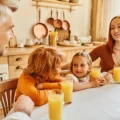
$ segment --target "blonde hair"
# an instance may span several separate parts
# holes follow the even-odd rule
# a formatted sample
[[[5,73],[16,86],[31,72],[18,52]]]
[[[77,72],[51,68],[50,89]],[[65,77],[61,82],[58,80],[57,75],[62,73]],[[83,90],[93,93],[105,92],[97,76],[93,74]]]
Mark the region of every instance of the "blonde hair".
[[[84,51],[83,52],[79,52],[74,55],[71,62],[70,67],[71,72],[72,72],[73,66],[73,61],[76,56],[81,56],[86,58],[88,66],[91,68],[92,64],[92,60],[88,52]]]
[[[27,74],[32,75],[36,75],[40,77],[44,82],[44,77],[48,76],[46,77],[50,80],[54,80],[56,75],[58,75],[58,69],[60,69],[60,64],[64,61],[64,57],[62,53],[62,52],[59,51],[53,48],[49,48],[42,47],[38,48],[31,53],[28,60],[28,65],[26,69],[23,71]]]
[[[12,14],[12,12],[16,11],[18,8],[16,0],[0,0],[0,24],[4,23]]]

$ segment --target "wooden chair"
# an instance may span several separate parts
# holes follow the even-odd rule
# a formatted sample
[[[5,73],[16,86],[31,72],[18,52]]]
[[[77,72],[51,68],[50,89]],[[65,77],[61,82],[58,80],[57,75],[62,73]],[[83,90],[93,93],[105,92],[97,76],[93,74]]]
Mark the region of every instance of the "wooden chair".
[[[11,79],[5,80],[1,82],[0,83],[0,101],[2,105],[4,114],[4,116],[6,116],[12,107],[12,105],[15,100],[15,91],[17,86],[18,80],[18,78],[13,78],[15,79]]]

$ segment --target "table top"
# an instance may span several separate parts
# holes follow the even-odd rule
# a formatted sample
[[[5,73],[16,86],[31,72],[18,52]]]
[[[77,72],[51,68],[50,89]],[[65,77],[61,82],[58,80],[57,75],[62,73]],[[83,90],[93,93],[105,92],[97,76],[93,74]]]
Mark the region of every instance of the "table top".
[[[73,99],[71,104],[65,105],[64,104],[63,111],[63,119],[61,120],[120,120],[120,84],[107,84],[107,85],[96,88],[92,88],[76,92],[73,92]],[[34,109],[30,117],[31,117],[32,120],[49,120],[48,117],[48,104],[45,104],[45,105],[37,107]]]

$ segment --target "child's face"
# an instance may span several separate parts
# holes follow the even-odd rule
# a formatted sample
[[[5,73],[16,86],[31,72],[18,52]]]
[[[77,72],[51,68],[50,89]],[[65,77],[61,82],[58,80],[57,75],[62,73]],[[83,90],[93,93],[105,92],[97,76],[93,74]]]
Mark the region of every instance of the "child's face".
[[[81,78],[86,76],[90,68],[89,67],[88,63],[87,62],[87,58],[80,56],[75,56],[73,60],[73,62],[72,71],[75,76]]]

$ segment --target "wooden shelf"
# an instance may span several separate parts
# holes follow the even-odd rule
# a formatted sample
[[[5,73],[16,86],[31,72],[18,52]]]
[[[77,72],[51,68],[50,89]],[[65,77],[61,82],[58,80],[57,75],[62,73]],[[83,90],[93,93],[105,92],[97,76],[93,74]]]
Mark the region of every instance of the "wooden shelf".
[[[40,2],[44,2],[54,4],[58,4],[71,6],[84,6],[81,4],[73,3],[60,1],[56,0],[34,0],[32,1]]]
[[[58,0],[31,0],[33,1],[36,2],[36,5],[33,5],[33,6],[36,6],[38,8],[38,7],[45,7],[46,8],[66,9],[66,10],[69,10],[71,12],[72,10],[75,10],[75,9],[73,9],[72,7],[75,7],[75,6],[83,6],[82,4],[77,4],[77,3],[63,2],[63,1],[58,1]],[[47,5],[47,6],[38,3],[50,3],[50,4],[57,4],[57,5],[61,5],[62,7],[58,7],[58,6],[55,7],[55,6],[51,6],[51,5],[50,6]],[[66,6],[66,7],[63,7],[63,6]],[[68,6],[69,8],[66,8]],[[62,6],[63,5],[63,6]]]

